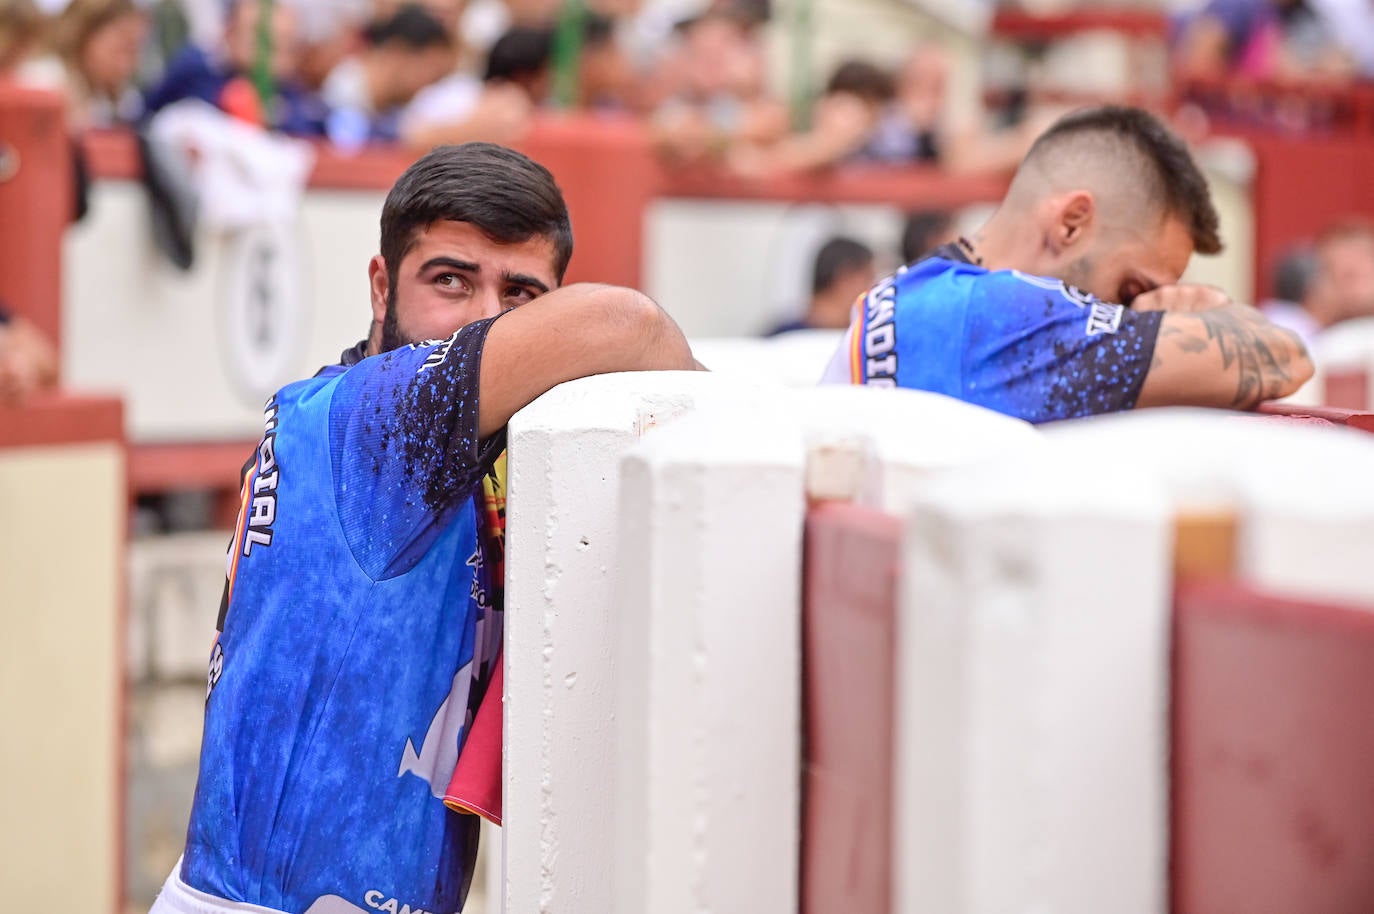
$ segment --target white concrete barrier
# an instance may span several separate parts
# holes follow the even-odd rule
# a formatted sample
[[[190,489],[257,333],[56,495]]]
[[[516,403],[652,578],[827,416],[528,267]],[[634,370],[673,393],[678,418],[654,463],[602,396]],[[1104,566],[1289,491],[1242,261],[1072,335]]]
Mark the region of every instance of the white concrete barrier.
[[[607,912],[618,878],[648,880],[642,840],[617,853],[616,817],[649,826],[647,780],[650,612],[688,626],[693,613],[722,608],[775,622],[741,641],[733,617],[701,616],[718,640],[713,671],[734,670],[737,651],[796,650],[800,579],[800,528],[806,493],[900,503],[922,470],[1037,441],[1029,425],[932,394],[842,387],[794,391],[713,373],[635,373],[586,379],[558,387],[519,413],[510,424],[510,485],[507,534],[504,888],[498,891],[507,911]],[[797,689],[796,658],[791,654],[773,687],[745,690],[765,701],[715,700],[734,688],[730,679],[710,678],[716,699],[675,712],[673,704],[651,706],[678,737],[715,733],[724,720],[705,713],[716,705],[731,710],[735,740],[761,724],[746,707],[763,710],[782,741],[758,743],[785,752],[778,765],[736,765],[745,777],[764,775],[766,785],[751,802],[778,807],[761,820],[741,806],[710,821],[757,844],[754,821],[768,822],[765,844],[781,855],[768,891],[795,895]],[[727,487],[702,490],[713,527],[656,527],[658,540],[642,532],[659,519],[639,493],[648,484],[659,499],[663,485],[640,473],[638,489],[620,489],[620,458],[649,429],[701,408],[712,416],[678,434],[671,425],[649,437],[667,436],[657,454],[695,480],[709,472],[734,480]],[[731,908],[740,880],[769,868],[701,833],[713,865],[737,868],[726,875],[665,852],[655,858],[677,882],[652,882],[657,900],[683,879],[705,879]],[[710,754],[679,754],[668,733],[654,749],[678,760],[671,772],[654,767],[657,788],[705,777]],[[709,592],[720,598],[687,607],[624,596],[644,587],[688,603]],[[771,468],[786,477],[786,485],[756,487],[750,474]],[[686,591],[663,585],[658,573],[699,581]],[[750,592],[729,574],[731,567],[754,571]],[[656,847],[683,846],[672,829],[659,832]],[[669,663],[651,671],[662,678],[685,673]],[[762,662],[757,671],[771,682],[779,667]],[[672,508],[662,517],[687,518],[696,509]],[[649,567],[638,556],[652,547],[659,563]],[[617,530],[618,513],[631,525]],[[670,627],[654,637],[675,638]]]
[[[1264,587],[1299,593],[1310,599],[1367,600],[1374,598],[1374,575],[1369,574],[1368,558],[1374,551],[1374,436],[1362,431],[1291,424],[1264,417],[1222,416],[1210,411],[1154,410],[1046,427],[1050,453],[1063,446],[1093,467],[1112,467],[1122,481],[1154,476],[1162,480],[1172,505],[1179,510],[1214,507],[1231,508],[1242,518],[1237,570],[1240,577]]]
[[[1021,422],[931,394],[838,387],[778,392],[764,410],[735,407],[704,409],[641,441],[624,459],[621,503],[621,586],[615,603],[620,633],[618,728],[614,806],[617,820],[615,912],[795,911],[798,885],[801,535],[807,497],[857,497],[877,504],[904,503],[912,479],[929,469],[995,452],[1035,447],[1036,432]]]
[[[894,861],[896,910],[906,914],[985,914],[1008,911],[1141,913],[1165,911],[1167,783],[1165,779],[1170,512],[1160,484],[1147,479],[1120,484],[1099,465],[1031,458],[996,462],[929,483],[916,502],[904,547],[897,659]]]
[[[1331,404],[1340,405],[1328,385],[1328,379],[1334,375],[1364,374],[1364,391],[1341,390],[1347,400],[1352,394],[1363,397],[1364,408],[1374,407],[1374,318],[1361,318],[1340,323],[1322,332],[1312,344],[1311,353],[1317,371],[1313,378],[1298,393],[1296,399],[1304,405]]]
[[[706,403],[758,403],[764,396],[748,386],[706,372],[627,373],[584,379],[560,386],[520,411],[509,424],[509,478],[505,665],[504,901],[507,912],[606,912],[610,907],[612,819],[608,782],[615,758],[614,724],[617,617],[610,607],[618,566],[616,528],[620,457],[646,430]]]
[[[816,385],[844,336],[842,331],[807,330],[791,332],[768,338],[698,338],[691,341],[696,358],[714,373],[746,380],[800,387],[811,387]]]
[[[620,616],[622,682],[614,805],[618,818],[615,912],[796,911],[797,905],[798,788],[800,731],[800,575],[804,450],[795,424],[738,413],[698,415],[645,440],[625,462],[622,504],[622,588],[615,605]]]
[[[1043,445],[1009,460],[997,458],[918,484],[908,533],[899,643],[896,875],[902,914],[968,914],[1031,908],[1049,914],[1164,912],[1167,908],[1167,708],[1172,519],[1179,510],[1227,508],[1241,516],[1238,574],[1256,583],[1313,597],[1370,598],[1374,588],[1363,566],[1374,547],[1374,438],[1362,433],[1196,411],[1170,409],[1048,426]]]

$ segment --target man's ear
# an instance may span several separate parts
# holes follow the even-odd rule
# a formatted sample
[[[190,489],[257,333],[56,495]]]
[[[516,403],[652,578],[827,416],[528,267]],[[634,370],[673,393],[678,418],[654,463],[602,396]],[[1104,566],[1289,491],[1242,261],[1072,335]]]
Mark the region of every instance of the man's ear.
[[[389,276],[383,257],[379,254],[373,256],[370,261],[368,267],[371,306],[374,323],[380,324],[384,321],[389,293]]]
[[[1057,221],[1054,229],[1057,243],[1061,247],[1068,247],[1081,242],[1086,235],[1093,221],[1095,214],[1095,201],[1091,193],[1085,190],[1078,190],[1064,195],[1058,208]]]

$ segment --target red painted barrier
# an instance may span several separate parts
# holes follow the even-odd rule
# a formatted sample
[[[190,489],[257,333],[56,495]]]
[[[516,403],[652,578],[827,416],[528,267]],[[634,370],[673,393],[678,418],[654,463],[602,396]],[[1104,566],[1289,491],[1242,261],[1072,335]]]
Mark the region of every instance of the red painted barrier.
[[[893,808],[892,782],[895,630],[901,522],[892,516],[847,504],[831,503],[811,509],[806,525],[803,686],[805,732],[803,793],[802,914],[888,914],[892,905],[891,859]]]
[[[1355,429],[1374,433],[1374,413],[1365,411],[1332,407],[1309,407],[1277,403],[1266,403],[1261,406],[1260,413],[1266,416],[1282,419],[1316,422]]]
[[[1326,372],[1324,380],[1324,405],[1332,407],[1362,411],[1369,410],[1371,406],[1368,395],[1370,383],[1368,370],[1356,368],[1354,369],[1333,369]]]
[[[1182,584],[1176,601],[1173,715],[1173,910],[1178,914],[1330,914],[1374,911],[1374,684],[1374,607],[1343,606],[1269,595],[1238,584],[1212,581]]]
[[[63,233],[73,214],[73,183],[70,145],[60,96],[0,82],[0,300],[31,320],[60,347],[61,337],[61,244]]]
[[[1257,168],[1251,198],[1254,209],[1255,253],[1254,272],[1256,297],[1266,296],[1275,262],[1293,245],[1309,241],[1337,220],[1357,216],[1374,220],[1374,135],[1348,135],[1305,137],[1288,137],[1249,132],[1244,136],[1256,155]]]

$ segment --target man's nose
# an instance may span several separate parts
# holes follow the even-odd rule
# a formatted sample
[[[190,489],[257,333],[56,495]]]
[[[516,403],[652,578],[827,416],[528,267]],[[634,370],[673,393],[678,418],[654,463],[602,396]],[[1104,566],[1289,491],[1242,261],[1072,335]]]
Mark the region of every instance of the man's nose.
[[[479,303],[480,319],[494,317],[501,313],[501,298],[499,289],[483,289],[479,294]]]

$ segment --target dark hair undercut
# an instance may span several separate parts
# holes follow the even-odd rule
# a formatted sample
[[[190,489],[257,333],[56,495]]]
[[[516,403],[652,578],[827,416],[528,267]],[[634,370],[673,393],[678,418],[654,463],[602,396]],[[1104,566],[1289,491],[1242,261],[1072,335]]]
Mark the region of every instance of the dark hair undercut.
[[[1218,215],[1212,202],[1207,182],[1184,143],[1153,115],[1139,108],[1110,105],[1079,110],[1060,119],[1036,140],[1026,157],[1026,161],[1050,157],[1076,140],[1100,137],[1115,141],[1134,151],[1145,164],[1144,174],[1132,170],[1122,175],[1122,179],[1138,183],[1149,200],[1162,206],[1165,212],[1178,218],[1188,227],[1196,252],[1214,255],[1222,250]],[[1123,160],[1122,166],[1136,164]]]
[[[493,143],[473,143],[439,146],[412,164],[393,186],[384,203],[381,219],[380,251],[388,272],[391,293],[394,297],[400,263],[413,246],[418,233],[439,220],[470,223],[493,241],[512,245],[537,237],[550,239],[554,247],[554,274],[561,283],[573,251],[573,239],[566,203],[549,170],[520,153]]]

